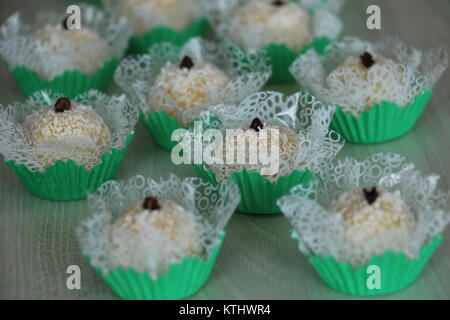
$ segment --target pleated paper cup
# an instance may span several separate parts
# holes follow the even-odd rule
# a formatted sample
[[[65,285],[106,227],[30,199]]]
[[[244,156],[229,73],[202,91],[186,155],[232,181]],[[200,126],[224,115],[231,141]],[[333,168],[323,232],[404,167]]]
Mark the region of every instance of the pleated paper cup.
[[[130,54],[145,54],[151,46],[157,43],[164,42],[169,42],[175,45],[180,46],[186,43],[189,39],[204,36],[209,26],[207,19],[201,18],[195,21],[187,28],[181,31],[175,30],[169,27],[163,26],[157,27],[150,30],[142,36],[134,36],[130,38],[128,52]]]
[[[57,76],[49,81],[42,78],[34,71],[23,66],[17,67],[12,70],[11,71],[19,86],[22,91],[26,96],[30,96],[36,92],[44,90],[50,90],[61,93],[71,98],[93,89],[105,92],[112,80],[114,72],[119,63],[118,59],[114,58],[105,62],[102,68],[95,72],[93,75],[89,76],[77,70],[70,71],[66,71],[61,75]]]
[[[141,122],[151,135],[155,142],[163,148],[169,151],[176,145],[176,142],[171,140],[172,132],[181,127],[177,119],[169,116],[165,111],[157,112],[159,111],[155,111],[150,113],[146,116],[142,115],[139,117]]]
[[[343,293],[355,296],[373,296],[393,293],[404,289],[416,281],[429,260],[433,254],[440,245],[443,239],[440,237],[435,237],[430,244],[426,245],[421,248],[418,259],[411,259],[407,257],[402,253],[396,253],[389,251],[382,256],[373,256],[367,264],[356,268],[350,264],[336,261],[332,256],[325,257],[321,256],[304,255],[308,260],[326,285],[335,290]]]
[[[81,166],[78,166],[72,159],[66,162],[58,161],[43,172],[35,172],[31,171],[23,164],[18,165],[13,161],[8,161],[7,164],[30,192],[35,195],[49,200],[68,201],[86,199],[88,191],[95,191],[99,186],[105,182],[115,178],[122,162],[129,145],[133,138],[134,132],[128,138],[123,149],[117,149],[113,148],[111,152],[103,155],[100,163],[90,171]]]
[[[166,273],[160,276],[156,279],[152,279],[147,272],[138,272],[132,269],[125,270],[117,268],[106,275],[102,274],[101,270],[97,269],[97,271],[108,285],[119,297],[129,300],[179,300],[191,296],[200,290],[206,282],[213,268],[224,239],[225,235],[219,236],[219,241],[207,261],[197,257],[191,258],[186,258],[178,264],[171,265]]]
[[[331,128],[340,134],[347,142],[361,144],[367,144],[384,142],[398,138],[410,132],[422,114],[428,102],[432,96],[432,91],[427,89],[422,94],[415,96],[414,101],[410,104],[404,107],[399,107],[396,103],[385,102],[375,105],[368,111],[364,112],[357,117],[351,114],[346,113],[339,107],[337,107],[335,114],[331,123]]]
[[[230,180],[236,182],[241,192],[241,201],[237,208],[237,212],[249,214],[279,214],[281,211],[276,203],[279,198],[289,193],[290,189],[297,185],[307,183],[314,177],[310,171],[302,172],[295,170],[290,175],[279,178],[275,184],[271,182],[256,172],[249,172],[244,170],[231,175]],[[216,178],[213,172],[205,169],[203,165],[194,165],[194,169],[201,178],[214,184],[218,184]]]
[[[271,60],[272,66],[272,75],[269,81],[270,84],[285,83],[293,83],[295,80],[289,70],[290,66],[295,60],[298,56],[298,53],[283,44],[272,44],[266,47],[269,54]],[[305,52],[312,48],[316,50],[320,54],[325,53],[327,47],[331,42],[328,38],[324,37],[316,38],[313,42],[302,49],[301,53]]]

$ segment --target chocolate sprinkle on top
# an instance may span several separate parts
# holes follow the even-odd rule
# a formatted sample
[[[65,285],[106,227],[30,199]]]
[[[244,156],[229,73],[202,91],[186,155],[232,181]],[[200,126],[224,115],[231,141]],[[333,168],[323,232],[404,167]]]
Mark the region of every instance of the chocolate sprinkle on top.
[[[273,1],[272,4],[273,6],[277,6],[278,7],[282,6],[286,4],[286,2],[281,0],[275,0],[277,1]]]
[[[194,63],[192,59],[188,56],[185,56],[182,60],[180,64],[180,68],[182,69],[186,69],[185,68],[189,70],[193,68],[194,67]]]
[[[262,122],[259,118],[255,118],[252,122],[250,126],[250,128],[258,132],[262,129],[264,128],[264,126]]]
[[[144,200],[143,207],[144,209],[159,210],[160,208],[160,206],[156,197],[148,197]]]
[[[379,195],[376,187],[371,188],[373,189],[369,189],[363,188],[363,190],[364,196],[368,204],[370,205],[376,201]]]
[[[372,55],[368,52],[364,52],[361,56],[360,54],[360,58],[363,65],[365,67],[368,69],[372,67],[375,63],[375,62]]]
[[[62,97],[57,100],[54,106],[54,111],[57,113],[61,113],[71,109],[71,101],[66,97]]]

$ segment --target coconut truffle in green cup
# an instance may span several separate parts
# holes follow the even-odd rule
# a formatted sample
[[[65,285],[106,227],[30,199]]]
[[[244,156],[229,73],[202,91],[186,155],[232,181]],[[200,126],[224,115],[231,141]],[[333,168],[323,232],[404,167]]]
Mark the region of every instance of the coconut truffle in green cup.
[[[225,228],[240,199],[239,190],[232,181],[216,186],[198,178],[180,178],[172,174],[167,179],[155,180],[141,176],[136,176],[126,181],[110,181],[102,185],[97,192],[89,194],[88,201],[90,214],[77,230],[83,253],[90,263],[115,293],[121,298],[133,300],[171,300],[187,298],[200,290],[208,279],[225,237]]]
[[[240,105],[214,105],[201,115],[201,122],[197,122],[191,130],[179,133],[178,139],[179,143],[172,151],[172,159],[178,162],[177,156],[182,155],[180,161],[190,161],[200,176],[214,183],[231,180],[236,182],[240,189],[242,199],[237,211],[250,214],[273,214],[280,213],[276,201],[296,185],[307,182],[333,159],[343,146],[343,141],[335,132],[328,130],[334,107],[325,106],[315,100],[312,96],[300,93],[289,96],[274,92],[259,92],[248,97]],[[197,132],[203,132],[201,138]],[[186,157],[191,153],[192,157]]]
[[[199,0],[107,0],[104,5],[111,12],[126,17],[133,27],[134,35],[130,38],[128,52],[132,54],[144,54],[153,45],[160,42],[169,42],[180,47],[191,38],[204,36],[208,29],[209,25],[207,20],[204,16],[202,8]]]
[[[30,25],[23,23],[19,13],[12,15],[1,28],[0,37],[0,57],[5,62],[24,93],[28,96],[38,91],[45,90],[50,90],[61,93],[71,98],[93,89],[102,91],[106,90],[112,79],[114,71],[125,51],[128,39],[131,33],[131,28],[125,19],[107,14],[101,10],[91,6],[81,5],[81,29],[76,29],[78,25],[72,25],[72,19],[57,12],[43,12],[37,15],[34,23]]]
[[[238,103],[251,94],[258,91],[264,86],[271,74],[271,69],[267,54],[264,50],[254,52],[248,55],[242,55],[236,47],[225,42],[214,43],[198,38],[190,39],[183,47],[178,47],[170,43],[162,43],[156,44],[150,48],[147,54],[143,55],[132,56],[122,61],[115,74],[115,81],[128,95],[138,102],[141,108],[141,120],[156,142],[165,149],[170,150],[176,144],[172,139],[172,133],[175,129],[191,126],[202,111],[207,110],[209,104],[216,103]]]
[[[77,200],[86,198],[88,191],[94,191],[104,182],[115,178],[128,146],[134,135],[134,129],[138,116],[138,107],[123,96],[109,96],[94,90],[92,90],[73,99],[48,91],[37,92],[24,103],[18,103],[0,108],[0,152],[4,157],[7,164],[31,193],[43,198],[53,200]]]
[[[331,164],[319,179],[314,179],[308,186],[302,185],[293,188],[290,195],[285,196],[278,201],[279,206],[294,228],[293,237],[298,243],[299,248],[317,272],[320,278],[331,288],[347,294],[359,296],[372,296],[392,293],[403,289],[415,282],[442,241],[442,235],[446,226],[450,221],[450,192],[438,191],[438,176],[423,174],[404,158],[397,154],[388,154],[378,153],[361,162],[349,157]]]
[[[283,0],[279,1],[267,0],[204,0],[204,6],[211,24],[220,38],[228,39],[241,48],[244,52],[248,50],[265,48],[268,52],[271,59],[273,72],[269,83],[282,83],[295,82],[288,69],[297,56],[309,48],[313,48],[320,53],[324,53],[329,43],[338,37],[342,29],[342,24],[337,15],[343,1],[335,0],[325,1],[319,0],[295,1]]]
[[[341,41],[333,43],[326,55],[322,57],[312,50],[298,57],[290,68],[291,72],[302,87],[310,92],[323,102],[338,106],[332,122],[331,127],[342,135],[348,142],[364,144],[383,142],[397,138],[406,134],[413,128],[423,112],[432,95],[433,87],[446,69],[448,64],[448,57],[446,51],[439,49],[435,49],[424,52],[406,45],[397,38],[387,38],[379,42],[371,43],[352,37],[347,37]]]

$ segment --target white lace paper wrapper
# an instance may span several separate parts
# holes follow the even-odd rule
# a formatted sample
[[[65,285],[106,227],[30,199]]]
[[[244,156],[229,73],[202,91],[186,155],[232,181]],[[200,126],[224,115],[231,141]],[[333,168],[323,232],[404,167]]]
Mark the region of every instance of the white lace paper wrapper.
[[[96,90],[92,90],[73,99],[74,102],[89,106],[100,116],[108,127],[111,135],[108,145],[92,146],[82,137],[78,137],[59,139],[57,145],[35,146],[29,143],[23,128],[23,124],[27,116],[45,106],[53,105],[62,95],[53,93],[49,91],[43,91],[35,93],[24,103],[17,103],[5,106],[0,105],[0,152],[4,157],[6,162],[12,160],[16,165],[23,164],[32,172],[44,172],[46,168],[45,163],[39,159],[39,155],[46,154],[53,155],[55,160],[68,158],[89,170],[100,164],[102,153],[110,153],[112,148],[123,149],[127,139],[134,129],[138,116],[138,107],[123,95],[117,96],[108,96]],[[79,151],[90,148],[96,148],[97,152],[84,153]]]
[[[302,8],[306,10],[310,16],[311,41],[316,38],[322,37],[326,37],[332,40],[337,39],[341,33],[343,25],[337,15],[345,1],[337,0],[324,1],[320,0],[303,0],[296,3]],[[226,39],[231,39],[230,35],[231,29],[231,21],[237,10],[250,0],[201,0],[202,4],[210,23],[219,37]],[[268,45],[265,34],[256,28],[247,29],[243,27],[241,36],[242,36],[247,49],[259,49]],[[271,1],[269,0],[260,0],[263,1]]]
[[[448,55],[444,50],[434,49],[424,52],[412,47],[408,47],[399,39],[395,37],[385,39],[376,43],[369,43],[353,37],[347,37],[340,41],[333,43],[326,55],[322,57],[312,50],[298,57],[289,70],[299,83],[303,87],[325,103],[333,104],[342,107],[345,112],[358,116],[366,109],[366,98],[369,90],[373,90],[372,98],[376,98],[378,94],[386,95],[375,88],[378,83],[389,83],[389,95],[392,101],[403,107],[413,102],[415,96],[422,93],[426,89],[431,89],[442,75],[448,66]],[[346,79],[346,85],[330,88],[328,80],[329,75],[349,57],[362,55],[366,51],[393,60],[394,64],[375,65],[371,67],[371,88],[365,88],[365,81],[360,81],[352,71],[352,69],[346,69],[347,74],[339,74],[339,78]]]
[[[81,31],[75,30],[69,32],[82,32],[84,27],[98,34],[98,40],[91,41],[79,45],[77,51],[65,46],[63,42],[69,40],[54,36],[50,41],[43,41],[36,36],[36,31],[41,30],[47,26],[62,25],[65,16],[58,12],[42,12],[38,14],[33,24],[29,25],[23,22],[19,13],[14,14],[0,27],[0,57],[9,63],[9,68],[13,69],[19,66],[23,66],[36,72],[45,79],[50,80],[66,71],[78,70],[88,75],[92,75],[96,71],[101,68],[104,62],[114,57],[121,58],[128,44],[128,40],[131,35],[131,28],[124,18],[109,15],[97,8],[81,4]]]
[[[328,129],[335,110],[333,106],[325,106],[309,95],[300,93],[289,96],[285,96],[280,93],[267,91],[253,94],[237,105],[219,105],[211,106],[209,111],[202,113],[201,117],[205,128],[219,128],[225,138],[227,129],[248,128],[254,119],[259,118],[266,125],[292,129],[299,139],[295,153],[288,152],[284,153],[279,149],[279,169],[276,174],[264,176],[271,182],[275,184],[279,177],[290,175],[294,170],[305,171],[309,170],[314,173],[319,173],[337,154],[343,146],[343,141],[337,133]],[[225,181],[234,173],[245,168],[248,172],[260,172],[262,168],[269,167],[260,163],[256,164],[229,165],[225,164],[205,164],[206,168],[214,173],[217,181]],[[191,129],[183,138],[182,144],[184,149],[189,151],[188,146],[195,150],[194,144],[198,143]],[[205,140],[201,142],[204,150],[218,142]]]
[[[150,30],[157,27],[164,26],[177,30],[182,30],[188,27],[194,21],[202,16],[202,9],[198,0],[166,1],[155,0],[151,1],[133,0],[107,0],[104,5],[108,11],[127,18],[133,27],[135,35],[141,35]]]
[[[207,260],[218,243],[218,237],[223,234],[226,226],[235,209],[240,201],[240,194],[237,185],[232,181],[214,186],[198,178],[180,178],[171,174],[167,180],[156,181],[142,176],[136,176],[126,181],[111,181],[102,185],[96,194],[92,193],[88,194],[88,203],[91,214],[81,225],[77,230],[82,248],[83,254],[90,257],[92,266],[99,268],[106,274],[117,267],[111,260],[109,252],[114,245],[114,239],[110,239],[114,221],[124,210],[150,196],[172,200],[190,213],[197,223],[201,224],[202,232],[200,239],[202,250],[201,258]],[[184,254],[176,255],[172,253],[180,251],[176,244],[158,229],[150,225],[146,225],[143,233],[147,236],[142,238],[139,248],[145,248],[145,252],[136,252],[136,254],[145,254],[147,263],[139,268],[138,272],[147,272],[154,279],[166,271],[169,266],[181,262]],[[129,237],[130,245],[135,237]],[[121,242],[121,247],[128,244]],[[127,239],[126,235],[120,239]],[[137,266],[130,266],[130,268],[137,268]]]
[[[245,55],[236,47],[225,42],[219,43],[214,43],[198,38],[190,39],[182,49],[170,43],[160,43],[151,47],[148,54],[127,58],[122,61],[115,73],[115,81],[127,94],[139,103],[142,113],[146,115],[153,111],[166,111],[177,118],[183,127],[189,125],[198,117],[201,112],[206,110],[209,104],[201,105],[182,110],[174,100],[162,90],[154,85],[155,80],[163,67],[168,63],[177,63],[185,56],[189,56],[195,61],[207,62],[213,64],[229,76],[230,82],[223,88],[210,88],[210,104],[222,102],[227,103],[238,103],[251,94],[261,89],[268,80],[271,74],[271,69],[269,59],[265,50],[251,53]]]
[[[388,241],[391,251],[404,253],[409,259],[416,259],[422,246],[430,243],[433,238],[441,235],[445,227],[450,221],[450,192],[442,192],[437,190],[438,176],[433,175],[427,176],[415,169],[413,164],[407,162],[401,155],[378,153],[361,162],[349,157],[332,164],[324,173],[321,179],[316,179],[307,187],[300,185],[291,190],[291,194],[280,199],[277,203],[295,229],[294,236],[299,239],[299,248],[303,253],[311,255],[333,256],[337,261],[351,263],[354,267],[368,263],[367,253],[375,252],[379,255],[384,255],[380,248],[385,248]],[[357,244],[351,242],[345,237],[344,220],[342,214],[328,211],[332,201],[338,199],[339,195],[355,188],[370,187],[374,186],[381,187],[391,192],[399,190],[402,198],[414,216],[415,226],[410,233],[396,234],[395,229],[385,231]]]

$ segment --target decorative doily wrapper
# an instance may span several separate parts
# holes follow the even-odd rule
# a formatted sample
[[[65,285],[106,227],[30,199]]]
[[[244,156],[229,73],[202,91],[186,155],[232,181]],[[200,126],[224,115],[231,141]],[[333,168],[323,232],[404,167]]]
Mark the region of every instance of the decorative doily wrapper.
[[[129,300],[180,300],[191,296],[200,290],[206,282],[214,266],[225,236],[225,234],[222,234],[218,243],[209,257],[206,261],[199,258],[185,258],[182,262],[170,266],[168,272],[160,276],[155,280],[150,277],[147,272],[137,272],[132,269],[124,270],[118,268],[104,276],[100,270],[97,270],[104,280],[109,286],[119,297]]]
[[[58,145],[36,146],[29,143],[22,125],[27,116],[45,106],[53,105],[62,95],[46,91],[36,93],[23,104],[8,105],[0,110],[0,152],[4,157],[7,164],[30,191],[34,194],[47,199],[56,200],[76,200],[86,198],[86,192],[95,190],[103,183],[115,177],[128,147],[134,135],[134,127],[137,121],[138,113],[138,108],[123,96],[107,96],[92,89],[88,93],[75,97],[74,102],[90,106],[96,113],[100,115],[110,131],[111,137],[107,145],[96,146],[96,151],[82,154],[82,146],[80,141],[70,140],[59,140]],[[41,160],[43,154],[50,156],[45,161]],[[52,159],[56,159],[52,164],[46,163]],[[58,160],[69,158],[65,162]],[[100,157],[94,157],[97,153]]]
[[[207,127],[219,129],[225,138],[227,129],[247,128],[255,117],[259,118],[263,123],[287,130],[298,139],[293,150],[279,150],[278,156],[274,154],[279,164],[277,173],[270,175],[263,175],[261,170],[270,166],[259,163],[255,164],[230,164],[204,163],[199,166],[194,153],[191,159],[198,174],[205,179],[212,182],[221,182],[230,179],[237,183],[241,192],[242,200],[238,208],[238,212],[247,213],[266,214],[281,213],[275,201],[287,193],[294,185],[308,182],[314,174],[319,174],[323,167],[327,167],[327,163],[333,159],[342,147],[343,143],[339,135],[328,129],[334,111],[333,107],[325,106],[315,100],[312,96],[299,93],[288,97],[276,92],[259,92],[247,98],[239,105],[221,105],[211,106],[210,110],[202,113],[201,118]],[[202,144],[202,150],[213,149],[217,147],[215,140],[196,140],[195,125],[193,130],[186,132],[182,138],[179,146],[186,153],[195,151],[198,141]]]
[[[30,96],[36,92],[46,90],[51,90],[55,92],[63,92],[67,97],[72,98],[93,89],[102,91],[106,91],[113,77],[114,72],[119,63],[119,59],[113,58],[112,60],[105,62],[102,68],[94,73],[92,76],[88,76],[79,71],[66,71],[61,75],[57,76],[50,81],[41,78],[36,72],[24,67],[17,67],[11,71],[19,86],[22,91],[26,96]]]
[[[349,264],[337,262],[333,257],[329,257],[305,255],[320,277],[330,288],[346,294],[357,296],[372,296],[390,294],[404,289],[416,281],[425,267],[428,261],[440,245],[443,239],[439,237],[435,237],[431,243],[422,247],[417,259],[411,259],[400,253],[387,252],[382,256],[376,256],[371,258],[369,263],[356,269]],[[368,286],[368,282],[373,274],[373,270],[371,266],[378,266],[377,272],[380,274],[380,284],[379,289]],[[292,236],[296,239],[296,234]]]
[[[422,94],[417,95],[412,103],[404,107],[400,107],[394,103],[385,102],[373,106],[370,111],[366,111],[357,117],[351,114],[345,112],[339,107],[336,108],[335,114],[331,123],[331,128],[340,134],[346,141],[351,143],[366,144],[384,142],[398,138],[410,132],[422,114],[428,102],[432,96],[432,92],[426,89]]]
[[[60,92],[72,97],[92,89],[104,90],[110,82],[115,69],[126,48],[131,29],[124,18],[108,15],[94,7],[81,5],[81,30],[65,31],[74,33],[71,37],[62,37],[63,28],[59,29],[65,16],[55,12],[43,12],[37,15],[36,20],[32,25],[24,24],[19,13],[13,14],[0,28],[0,57],[4,60],[16,79],[25,94],[30,95],[37,91],[45,89],[50,89],[55,92]],[[98,37],[83,43],[82,37]]]
[[[273,42],[269,43],[263,39],[267,37],[263,31],[242,29],[240,35],[246,37],[249,43],[245,46],[241,45],[243,51],[251,49],[256,49],[265,48],[268,52],[271,60],[272,68],[272,75],[268,83],[289,83],[294,82],[294,77],[289,73],[289,68],[299,54],[305,52],[309,49],[314,49],[320,54],[324,54],[328,46],[331,42],[339,37],[342,29],[342,24],[337,15],[344,1],[329,1],[315,0],[297,1],[293,0],[309,14],[311,32],[308,43],[295,50],[286,44]],[[207,13],[208,18],[215,31],[220,38],[232,40],[234,38],[230,34],[232,31],[231,22],[238,9],[244,5],[250,0],[204,0],[203,5]]]
[[[117,294],[126,299],[182,299],[198,291],[208,278],[224,238],[224,229],[240,200],[239,190],[233,182],[214,185],[197,178],[179,178],[171,174],[168,179],[157,181],[140,176],[134,177],[127,181],[111,181],[106,183],[94,194],[89,194],[88,201],[91,214],[77,229],[83,253]],[[136,234],[131,237],[125,233],[117,239],[118,232],[116,228],[113,238],[114,224],[117,217],[129,207],[138,203],[149,196],[171,200],[183,208],[185,213],[201,226],[201,231],[197,230],[201,248],[200,253],[188,257],[182,247],[190,238],[188,227],[178,228],[180,243],[178,243],[157,227],[150,224],[142,225],[138,245],[135,241]],[[132,249],[124,252],[131,262],[126,266],[119,266],[114,262],[110,253],[120,238],[120,246]],[[145,260],[137,260],[135,254],[145,256]]]
[[[105,3],[106,8],[111,12],[127,17],[127,18],[133,26],[135,35],[130,38],[128,50],[128,54],[142,54],[147,53],[148,49],[155,44],[162,42],[168,42],[178,46],[184,45],[189,39],[204,36],[209,27],[209,23],[202,15],[202,9],[197,0],[180,1],[172,6],[173,13],[167,11],[171,9],[164,8],[164,4],[153,3],[150,1],[132,4],[133,0],[128,4],[122,0],[112,0]],[[192,19],[189,23],[186,19],[189,15]],[[184,21],[184,25],[181,25],[181,21]]]
[[[397,154],[380,154],[373,155],[362,163],[350,157],[338,161],[322,171],[321,177],[311,181],[310,185],[300,185],[291,190],[291,194],[280,199],[277,204],[293,226],[299,241],[299,248],[308,258],[328,285],[340,291],[358,295],[388,293],[401,289],[415,280],[432,253],[440,243],[440,238],[446,226],[450,221],[449,193],[436,190],[439,176],[426,176],[414,169],[414,165]],[[341,211],[331,212],[329,208],[340,196],[349,191],[374,186],[394,193],[402,200],[408,211],[408,217],[400,227],[400,221],[397,227],[384,227],[377,225],[377,231],[361,238],[357,235],[352,234],[350,239],[346,225],[348,221]],[[381,268],[381,287],[363,287],[362,276],[367,280],[370,275],[363,273],[364,267],[372,264]]]
[[[291,67],[290,71],[303,88],[310,92],[324,103],[336,105],[340,110],[336,112],[337,119],[333,122],[333,126],[351,142],[368,143],[385,141],[398,137],[408,132],[415,124],[430,97],[432,89],[447,67],[448,63],[447,53],[439,49],[434,49],[427,52],[422,52],[414,48],[409,48],[397,38],[387,38],[377,43],[368,43],[352,37],[347,37],[341,41],[333,43],[324,57],[311,50],[298,57]],[[360,68],[358,58],[365,52],[375,55],[374,59],[375,63],[365,71]],[[396,128],[389,132],[389,128]],[[363,72],[368,72],[366,77]]]
[[[213,43],[197,38],[190,40],[181,48],[169,43],[162,43],[156,44],[149,49],[148,54],[125,58],[117,69],[115,75],[115,81],[125,92],[138,102],[141,108],[141,120],[148,129],[158,144],[170,151],[174,143],[171,136],[174,129],[190,126],[199,117],[200,113],[208,109],[210,103],[238,103],[251,94],[258,91],[264,86],[271,74],[271,70],[267,52],[263,50],[246,55],[238,48],[226,42],[218,43]],[[230,80],[224,88],[210,88],[208,99],[209,103],[192,107],[192,108],[183,109],[166,93],[155,85],[155,80],[160,73],[162,68],[168,63],[177,63],[186,55],[197,61],[210,63],[226,73]]]

